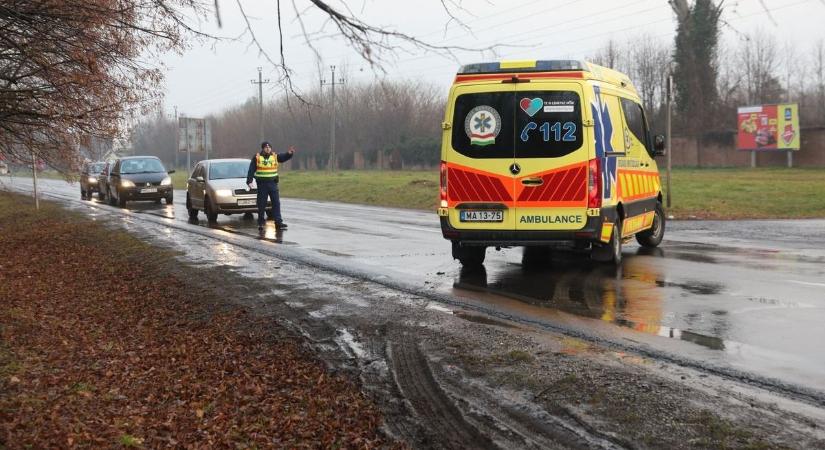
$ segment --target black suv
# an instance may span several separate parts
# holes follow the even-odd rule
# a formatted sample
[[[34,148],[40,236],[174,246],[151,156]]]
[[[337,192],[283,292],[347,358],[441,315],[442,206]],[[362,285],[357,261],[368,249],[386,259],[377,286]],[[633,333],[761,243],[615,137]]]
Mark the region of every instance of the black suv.
[[[79,179],[81,199],[91,199],[94,192],[100,192],[98,182],[98,176],[107,163],[101,162],[88,162],[83,165],[80,175],[80,181]]]
[[[159,202],[164,198],[167,204],[173,204],[173,192],[172,181],[168,174],[175,173],[174,169],[167,172],[159,158],[152,156],[133,156],[117,159],[111,169],[111,173],[109,177],[108,196],[110,204],[124,207],[127,201],[146,200]]]

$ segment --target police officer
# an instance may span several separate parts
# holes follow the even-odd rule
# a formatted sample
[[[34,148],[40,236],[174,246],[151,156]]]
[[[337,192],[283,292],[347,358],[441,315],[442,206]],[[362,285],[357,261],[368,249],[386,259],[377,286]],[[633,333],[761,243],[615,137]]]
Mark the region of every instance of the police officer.
[[[246,181],[251,190],[254,176],[258,188],[257,195],[258,219],[259,231],[263,231],[266,217],[265,213],[267,202],[267,197],[271,199],[273,213],[276,226],[280,231],[288,228],[281,217],[278,183],[278,171],[279,163],[285,162],[292,158],[295,150],[291,145],[286,153],[274,154],[270,143],[265,141],[261,145],[261,152],[255,155],[251,160]]]

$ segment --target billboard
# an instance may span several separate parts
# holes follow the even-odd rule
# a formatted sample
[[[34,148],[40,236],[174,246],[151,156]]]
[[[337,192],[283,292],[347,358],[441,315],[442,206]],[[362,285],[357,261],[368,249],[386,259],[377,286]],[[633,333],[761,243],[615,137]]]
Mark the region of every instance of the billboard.
[[[766,105],[743,107],[738,108],[738,129],[737,150],[800,150],[800,134],[798,110],[797,104],[775,104],[773,105]]]
[[[178,151],[183,152],[210,152],[212,149],[210,124],[208,120],[199,118],[193,118],[179,117],[178,144]]]

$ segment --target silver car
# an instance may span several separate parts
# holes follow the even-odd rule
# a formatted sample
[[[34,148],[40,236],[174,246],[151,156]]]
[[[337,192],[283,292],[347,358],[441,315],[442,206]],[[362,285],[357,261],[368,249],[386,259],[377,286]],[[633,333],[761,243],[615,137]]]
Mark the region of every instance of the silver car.
[[[196,220],[200,210],[204,211],[209,222],[215,222],[219,214],[228,215],[242,213],[251,218],[253,212],[257,212],[256,200],[257,196],[257,189],[249,189],[246,183],[247,172],[250,164],[250,159],[231,158],[233,159],[212,159],[199,162],[195,167],[187,183],[186,206],[191,220]],[[271,203],[268,200],[266,212],[267,216],[271,216]]]

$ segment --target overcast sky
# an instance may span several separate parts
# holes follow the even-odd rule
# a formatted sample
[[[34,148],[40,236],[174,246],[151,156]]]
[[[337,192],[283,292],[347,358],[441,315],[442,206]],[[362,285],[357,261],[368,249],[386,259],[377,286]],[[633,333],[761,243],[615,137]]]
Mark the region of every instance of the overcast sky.
[[[329,79],[329,65],[338,66],[337,78],[343,74],[347,83],[367,82],[379,76],[398,81],[412,79],[430,82],[446,92],[460,64],[499,59],[524,59],[585,58],[592,55],[611,38],[620,42],[642,35],[665,42],[672,42],[676,22],[667,0],[462,0],[463,10],[451,10],[470,30],[450,21],[439,0],[398,1],[394,0],[352,0],[345,2],[361,20],[414,36],[431,44],[475,48],[500,45],[495,56],[492,52],[455,51],[456,60],[398,43],[402,48],[393,55],[388,54],[382,72],[372,68],[342,42],[341,37],[328,37],[334,33],[333,25],[323,21],[324,16],[306,0],[295,0],[308,32],[320,38],[314,42],[323,60],[318,60],[306,44],[291,1],[282,1],[286,62],[294,71],[294,79],[299,89],[306,91],[318,87],[321,68],[325,78]],[[183,55],[169,55],[163,59],[166,66],[165,109],[168,114],[177,106],[179,113],[194,117],[218,112],[258,94],[257,86],[250,81],[257,78],[257,67],[262,67],[264,77],[274,81],[264,86],[264,101],[276,96],[282,90],[271,64],[260,54],[247,33],[235,41],[225,40],[212,45],[196,44]],[[742,34],[761,30],[776,37],[779,44],[793,43],[804,53],[810,53],[813,41],[825,37],[825,0],[727,0],[724,19],[729,25],[723,29],[724,39],[733,41]],[[241,0],[258,40],[273,59],[279,59],[275,0]],[[245,24],[236,0],[220,0],[223,28],[218,28],[214,17],[207,17],[201,25],[204,32],[227,37],[237,37],[244,32]],[[341,0],[330,0],[333,6],[342,6]]]

